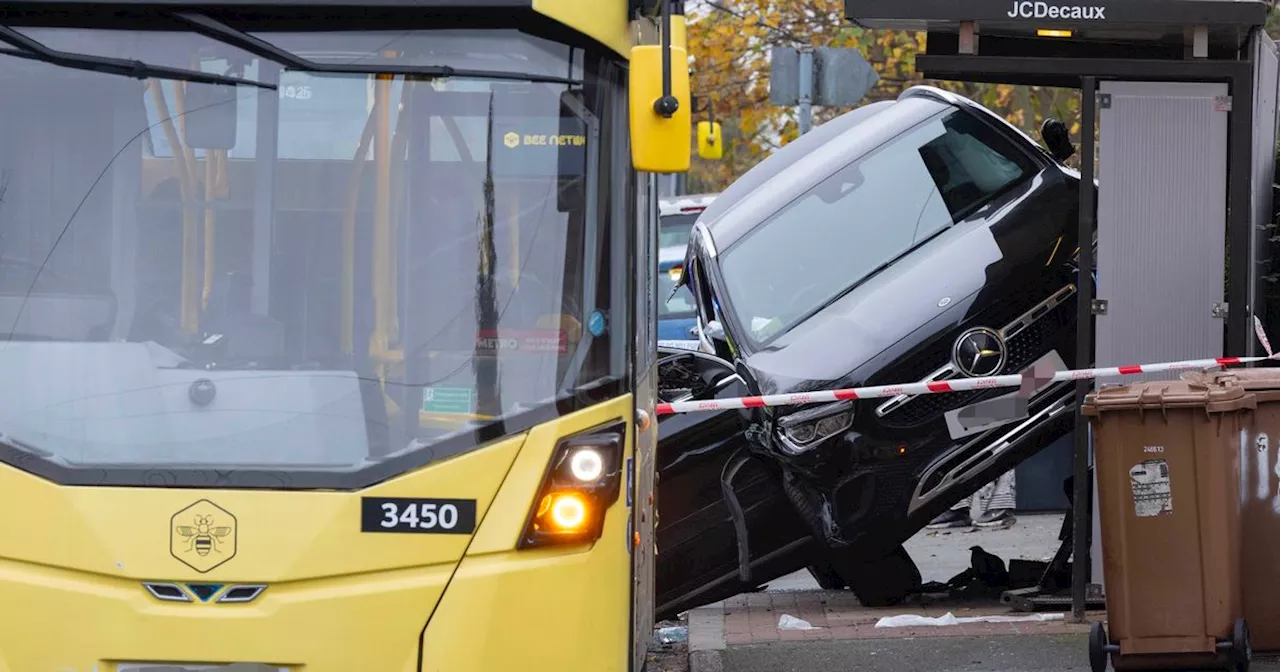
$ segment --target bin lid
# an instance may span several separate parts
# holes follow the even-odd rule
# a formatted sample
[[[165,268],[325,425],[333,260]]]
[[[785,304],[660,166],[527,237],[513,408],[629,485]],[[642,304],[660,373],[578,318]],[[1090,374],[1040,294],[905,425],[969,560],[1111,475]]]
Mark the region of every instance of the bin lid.
[[[1095,416],[1104,411],[1145,410],[1162,410],[1178,408],[1202,408],[1211,413],[1223,413],[1256,408],[1256,397],[1233,380],[1225,378],[1219,381],[1195,382],[1185,380],[1171,381],[1147,381],[1125,385],[1106,386],[1086,396],[1081,412],[1086,415]]]
[[[1220,385],[1228,381],[1248,391],[1280,391],[1280,368],[1272,367],[1260,368],[1237,368],[1225,370],[1203,371],[1186,371],[1181,376],[1182,380],[1189,383],[1207,385]]]

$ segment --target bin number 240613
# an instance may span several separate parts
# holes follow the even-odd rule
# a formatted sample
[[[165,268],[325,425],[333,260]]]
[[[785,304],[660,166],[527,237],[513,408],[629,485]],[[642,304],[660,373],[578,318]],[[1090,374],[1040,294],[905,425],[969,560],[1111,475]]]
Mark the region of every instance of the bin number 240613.
[[[420,533],[435,534],[470,534],[474,532],[476,521],[476,500],[399,498],[375,498],[365,497],[362,502],[362,532]]]

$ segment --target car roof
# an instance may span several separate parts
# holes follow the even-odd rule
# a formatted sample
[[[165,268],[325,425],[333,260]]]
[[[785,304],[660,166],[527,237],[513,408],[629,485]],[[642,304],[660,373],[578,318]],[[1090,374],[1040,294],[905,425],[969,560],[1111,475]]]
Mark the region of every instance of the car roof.
[[[707,208],[702,217],[706,221],[713,221],[771,178],[849,129],[893,105],[893,101],[880,101],[857,108],[816,127],[810,132],[797,138],[772,154],[740,176],[724,190],[714,204]]]
[[[663,216],[686,213],[700,213],[706,208],[718,197],[720,193],[703,193],[659,198],[659,215]]]
[[[698,227],[704,231],[693,235],[709,235],[712,255],[730,246],[788,203],[829,176],[838,168],[845,166],[919,123],[949,108],[963,108],[1014,130],[1034,146],[1039,146],[1003,119],[964,97],[932,87],[916,86],[906,90],[896,100],[876,102],[857,108],[819,126],[761,161],[726,189],[698,220]]]

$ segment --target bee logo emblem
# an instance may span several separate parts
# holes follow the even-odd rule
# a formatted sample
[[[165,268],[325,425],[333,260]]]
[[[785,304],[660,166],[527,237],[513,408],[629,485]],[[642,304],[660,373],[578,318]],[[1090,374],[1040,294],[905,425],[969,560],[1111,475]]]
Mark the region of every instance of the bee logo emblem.
[[[507,148],[514,148],[520,145],[520,137],[518,133],[513,132],[509,132],[504,135],[503,141]]]
[[[235,516],[208,500],[200,500],[173,515],[171,519],[171,553],[174,558],[201,573],[210,571],[235,556],[237,536]]]

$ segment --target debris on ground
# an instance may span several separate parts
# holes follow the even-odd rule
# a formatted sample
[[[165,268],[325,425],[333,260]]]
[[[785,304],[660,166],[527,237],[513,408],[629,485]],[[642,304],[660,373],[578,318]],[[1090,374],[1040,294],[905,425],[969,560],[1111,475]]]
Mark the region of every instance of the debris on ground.
[[[783,614],[780,618],[777,628],[779,630],[815,630],[819,629],[807,621],[802,619],[791,616],[787,614]]]
[[[1015,559],[1006,564],[1002,559],[977,545],[970,547],[970,567],[945,582],[932,581],[923,584],[916,592],[923,602],[935,599],[983,600],[997,598],[1006,591],[1037,585],[1044,572],[1048,567],[1048,563]]]
[[[647,672],[689,672],[688,655],[688,628],[686,618],[682,615],[681,619],[665,621],[655,624],[654,633],[649,645],[646,668]]]
[[[655,640],[658,645],[687,642],[688,637],[688,631],[687,627],[681,626],[668,626],[659,628],[655,632]]]
[[[1007,623],[1060,621],[1064,619],[1064,613],[1040,613],[1015,616],[993,615],[966,617],[956,617],[953,613],[949,612],[940,617],[929,617],[909,614],[881,618],[875,625],[876,628],[938,626],[946,626],[980,622],[991,623]]]

